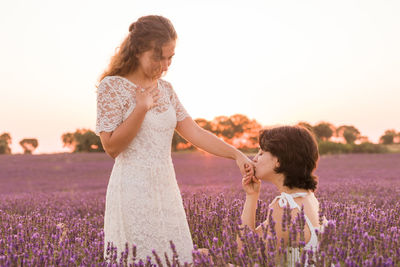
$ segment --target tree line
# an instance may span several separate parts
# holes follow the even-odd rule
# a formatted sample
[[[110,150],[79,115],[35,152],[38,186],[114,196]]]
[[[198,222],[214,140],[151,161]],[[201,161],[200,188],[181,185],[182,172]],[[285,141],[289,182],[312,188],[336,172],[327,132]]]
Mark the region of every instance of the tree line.
[[[12,154],[12,152],[10,146],[12,142],[12,139],[10,134],[8,133],[4,133],[0,135],[0,154]],[[33,138],[25,138],[21,140],[20,140],[19,144],[20,144],[24,151],[24,154],[32,154],[33,151],[37,148],[39,144],[37,139]]]
[[[258,147],[258,138],[259,132],[262,128],[261,124],[254,120],[249,119],[247,116],[240,114],[236,114],[231,116],[219,116],[210,121],[202,118],[195,119],[196,123],[205,130],[209,131],[230,144],[241,150],[251,150]],[[186,149],[192,150],[197,149],[190,143],[189,143],[175,131],[172,143],[172,150],[175,151]]]
[[[312,125],[306,122],[300,122],[297,124],[310,130],[315,136],[319,145],[320,154],[335,153],[345,153],[386,152],[384,145],[396,144],[400,144],[400,132],[396,132],[394,129],[386,130],[380,138],[379,144],[374,144],[369,141],[367,137],[362,135],[360,131],[353,125],[341,125],[337,127],[328,122],[322,122]],[[255,152],[258,148],[258,139],[259,131],[263,129],[263,126],[255,120],[241,114],[237,114],[230,116],[220,116],[216,117],[212,120],[208,120],[201,118],[195,119],[195,122],[204,129],[211,132],[228,143],[246,152]],[[91,129],[78,129],[74,132],[69,132],[62,134],[61,138],[64,147],[70,148],[71,152],[105,152],[99,137]],[[175,131],[172,140],[172,151],[187,150],[194,150],[197,148],[190,144]],[[34,138],[25,138],[19,142],[25,154],[31,154],[39,145],[38,140]],[[12,140],[9,133],[3,133],[0,137],[0,154],[12,154],[10,146]]]

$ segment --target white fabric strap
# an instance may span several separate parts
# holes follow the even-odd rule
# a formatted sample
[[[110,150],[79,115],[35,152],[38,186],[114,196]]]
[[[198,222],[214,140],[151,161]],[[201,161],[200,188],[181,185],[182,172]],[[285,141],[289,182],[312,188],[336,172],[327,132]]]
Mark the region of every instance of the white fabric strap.
[[[276,202],[274,201],[278,200],[278,202],[279,206],[283,208],[287,206],[288,202],[291,209],[298,208],[300,212],[301,210],[301,209],[298,204],[294,201],[294,198],[299,197],[304,197],[308,195],[308,193],[304,192],[300,192],[292,194],[288,194],[282,191],[281,195],[278,196],[272,201],[271,206]],[[312,237],[310,238],[314,238],[314,236],[316,236],[314,227],[308,217],[304,214],[305,219],[308,226],[310,230]]]
[[[299,197],[304,197],[309,193],[301,192],[300,192],[292,194],[288,194],[284,192],[282,192],[281,195],[277,196],[272,202],[271,205],[275,203],[276,200],[278,200],[278,202],[279,206],[283,208],[284,207],[289,203],[289,207],[292,209],[294,208],[298,208],[300,211],[300,208],[296,202],[295,203],[294,198]]]

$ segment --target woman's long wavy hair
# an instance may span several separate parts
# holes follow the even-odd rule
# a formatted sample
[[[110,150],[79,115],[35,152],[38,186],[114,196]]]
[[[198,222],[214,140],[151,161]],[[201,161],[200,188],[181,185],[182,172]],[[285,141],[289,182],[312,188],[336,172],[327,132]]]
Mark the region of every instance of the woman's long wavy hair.
[[[121,44],[116,50],[110,61],[108,68],[101,74],[99,81],[101,81],[104,77],[117,75],[120,76],[124,76],[133,71],[138,67],[138,60],[137,56],[141,53],[152,49],[161,56],[162,54],[162,46],[170,41],[177,39],[177,34],[170,20],[164,17],[156,15],[149,15],[141,17],[130,25],[128,34]]]

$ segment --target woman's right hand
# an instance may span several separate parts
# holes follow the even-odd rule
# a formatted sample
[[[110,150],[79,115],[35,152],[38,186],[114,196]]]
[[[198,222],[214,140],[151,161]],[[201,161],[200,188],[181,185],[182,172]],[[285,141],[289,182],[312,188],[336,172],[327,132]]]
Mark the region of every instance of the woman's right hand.
[[[153,86],[145,88],[139,86],[136,90],[136,105],[142,107],[147,111],[154,107],[158,105],[157,101],[160,98],[159,93],[157,86]]]

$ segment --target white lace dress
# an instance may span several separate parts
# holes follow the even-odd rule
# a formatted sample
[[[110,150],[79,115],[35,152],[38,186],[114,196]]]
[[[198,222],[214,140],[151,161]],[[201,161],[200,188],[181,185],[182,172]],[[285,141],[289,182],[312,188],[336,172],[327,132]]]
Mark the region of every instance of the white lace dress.
[[[132,256],[132,244],[137,245],[137,254],[136,258],[145,260],[147,256],[152,256],[153,248],[165,263],[164,253],[166,252],[171,260],[172,252],[170,245],[170,239],[174,242],[181,263],[186,262],[192,262],[192,256],[193,244],[180,192],[177,183],[171,156],[171,144],[173,135],[177,122],[182,120],[189,115],[179,101],[171,85],[167,82],[161,79],[157,82],[160,93],[159,105],[148,111],[137,135],[125,150],[116,157],[107,188],[104,224],[105,244],[104,256],[106,256],[107,243],[112,242],[118,249],[118,259],[120,256],[120,252],[125,250],[125,242],[129,243],[129,261]],[[110,132],[116,129],[128,117],[135,107],[135,85],[127,79],[117,76],[107,76],[100,82],[97,93],[97,110],[96,135],[103,131]]]

